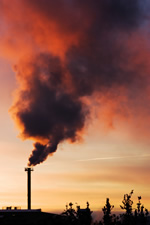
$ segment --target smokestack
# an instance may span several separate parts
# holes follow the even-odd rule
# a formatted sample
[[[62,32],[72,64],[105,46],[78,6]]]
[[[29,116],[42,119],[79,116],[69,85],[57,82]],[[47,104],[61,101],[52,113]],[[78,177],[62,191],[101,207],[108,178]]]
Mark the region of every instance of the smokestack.
[[[27,167],[26,166],[25,171],[27,171],[27,190],[28,194],[27,192],[28,199],[27,197],[28,210],[32,209],[31,208],[31,171],[33,171],[33,168],[29,167]]]

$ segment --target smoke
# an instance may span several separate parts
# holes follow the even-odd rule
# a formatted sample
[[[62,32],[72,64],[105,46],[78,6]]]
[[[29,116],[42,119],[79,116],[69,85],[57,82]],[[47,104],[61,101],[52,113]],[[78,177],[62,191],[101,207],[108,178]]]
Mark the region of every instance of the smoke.
[[[25,78],[23,86],[25,88],[20,90],[18,99],[14,106],[13,106],[12,110],[16,110],[15,115],[19,121],[23,126],[22,136],[25,138],[30,138],[30,137],[41,140],[46,140],[44,141],[49,143],[45,145],[38,143],[34,144],[35,148],[29,160],[29,165],[34,165],[41,162],[45,160],[49,154],[51,154],[55,152],[59,143],[63,141],[68,139],[73,142],[78,139],[78,131],[82,130],[84,124],[85,116],[86,112],[83,110],[81,101],[78,97],[65,88],[65,82],[61,79],[65,77],[65,75],[60,61],[58,57],[53,57],[47,54],[41,54],[35,58],[30,59],[30,63],[25,65],[19,69],[20,71],[18,75],[22,80],[23,76]]]
[[[140,95],[137,93],[144,93],[144,88],[148,81],[147,74],[142,74],[146,70],[147,61],[143,62],[140,58],[142,47],[137,45],[138,41],[144,39],[145,31],[144,27],[148,20],[146,9],[147,2],[124,0],[99,0],[93,1],[89,0],[85,1],[75,0],[58,0],[54,1],[48,0],[15,0],[13,4],[6,0],[1,2],[1,7],[0,14],[3,19],[3,24],[9,27],[9,31],[4,29],[0,35],[2,41],[9,50],[9,55],[14,54],[19,56],[19,61],[15,68],[20,87],[17,92],[15,101],[11,109],[14,119],[21,129],[21,134],[22,138],[31,138],[36,141],[32,153],[29,158],[29,165],[35,165],[44,161],[47,157],[55,152],[61,142],[68,140],[72,142],[79,140],[84,129],[85,123],[90,115],[90,108],[86,103],[85,98],[91,98],[96,94],[101,97],[111,92],[111,95],[120,96],[120,90],[122,90],[129,100],[127,104],[133,104],[132,99]]]

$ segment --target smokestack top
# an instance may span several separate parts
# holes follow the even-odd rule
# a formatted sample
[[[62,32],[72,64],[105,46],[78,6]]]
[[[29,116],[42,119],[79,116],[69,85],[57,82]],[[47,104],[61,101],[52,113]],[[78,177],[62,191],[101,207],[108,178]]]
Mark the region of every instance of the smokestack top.
[[[25,171],[33,171],[35,170],[31,167],[25,167]]]

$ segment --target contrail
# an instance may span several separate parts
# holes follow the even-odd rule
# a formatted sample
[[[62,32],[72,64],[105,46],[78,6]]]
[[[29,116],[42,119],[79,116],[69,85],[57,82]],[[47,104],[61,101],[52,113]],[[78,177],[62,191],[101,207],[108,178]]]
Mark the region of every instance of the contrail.
[[[107,160],[119,159],[134,158],[139,158],[150,157],[150,154],[145,155],[147,154],[143,155],[139,155],[133,156],[125,156],[111,157],[104,157],[96,158],[86,159],[76,160],[80,162],[88,161],[92,161],[105,160]]]

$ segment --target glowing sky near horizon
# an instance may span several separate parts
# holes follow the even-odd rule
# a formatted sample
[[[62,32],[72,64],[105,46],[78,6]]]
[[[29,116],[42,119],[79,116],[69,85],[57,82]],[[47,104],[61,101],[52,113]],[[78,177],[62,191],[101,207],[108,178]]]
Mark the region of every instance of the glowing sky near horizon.
[[[136,29],[137,25],[131,15],[131,28],[123,21],[117,24],[115,28],[118,33],[118,41],[114,42],[118,49],[114,54],[120,54],[120,45],[124,44],[129,50],[128,54],[121,49],[125,62],[119,61],[119,69],[125,73],[130,71],[130,75],[123,82],[115,76],[113,86],[109,85],[112,81],[107,73],[106,81],[104,76],[100,82],[96,73],[95,80],[98,84],[102,83],[105,87],[100,94],[97,86],[93,85],[96,90],[94,93],[83,94],[77,83],[73,85],[76,68],[81,70],[81,76],[84,71],[93,70],[97,63],[88,68],[86,63],[92,59],[88,54],[92,51],[81,42],[84,40],[94,45],[96,51],[95,45],[90,41],[95,33],[98,40],[100,34],[97,30],[95,19],[90,10],[97,12],[94,5],[88,1],[86,10],[84,10],[85,5],[77,2],[76,8],[81,7],[77,14],[76,9],[64,1],[57,1],[60,3],[59,16],[50,10],[50,14],[40,0],[37,5],[34,1],[22,1],[15,0],[13,5],[6,1],[0,0],[1,7],[0,14],[5,20],[1,21],[0,40],[0,111],[0,169],[1,173],[0,180],[0,207],[9,205],[26,207],[26,174],[23,169],[27,164],[28,158],[33,148],[33,141],[42,140],[45,145],[45,140],[42,135],[33,137],[27,129],[27,139],[23,140],[19,137],[23,129],[19,124],[19,129],[12,117],[11,106],[15,105],[15,115],[23,109],[16,103],[19,97],[19,103],[23,105],[29,103],[22,99],[17,91],[21,83],[23,89],[34,86],[29,77],[32,73],[34,78],[33,68],[37,58],[39,64],[44,62],[40,59],[35,57],[35,62],[31,60],[33,53],[49,51],[53,56],[58,56],[63,65],[60,71],[65,70],[67,75],[63,81],[63,88],[67,86],[70,96],[78,95],[76,101],[81,100],[90,108],[90,113],[87,117],[83,129],[79,129],[82,140],[70,144],[70,138],[63,139],[58,146],[58,150],[42,164],[36,166],[32,175],[32,207],[48,211],[63,211],[65,205],[71,201],[85,207],[88,200],[92,210],[101,210],[107,196],[118,211],[124,194],[134,189],[134,202],[136,203],[138,195],[142,196],[142,203],[150,210],[150,195],[149,190],[150,180],[149,176],[150,170],[150,134],[150,107],[149,98],[150,94],[149,65],[150,50],[149,45],[149,20],[144,21],[140,18],[142,25]],[[46,0],[45,2],[57,12],[56,4],[49,5]],[[109,25],[107,29],[115,24],[117,16]],[[109,21],[109,14],[96,19],[104,18]],[[102,55],[106,47],[100,44]],[[67,22],[69,17],[78,21]],[[28,19],[22,12],[30,13]],[[107,42],[111,45],[107,32],[106,33]],[[75,52],[70,48],[75,45]],[[130,80],[131,75],[137,79]],[[107,64],[107,56],[103,62]],[[66,64],[70,70],[66,72]],[[43,72],[48,68],[44,65]],[[114,52],[112,48],[109,57]],[[96,59],[100,56],[98,51]],[[104,69],[97,67],[98,71]],[[90,3],[93,8],[89,9]],[[80,46],[83,51],[79,52]],[[83,55],[80,59],[78,54]],[[64,57],[70,56],[69,60]],[[91,84],[92,80],[88,74]],[[87,16],[89,11],[91,16]],[[128,34],[125,29],[129,29]],[[87,36],[83,33],[87,31]],[[119,60],[119,56],[114,59]],[[125,56],[130,57],[125,60]],[[116,66],[111,68],[116,70]],[[69,76],[72,72],[73,77]],[[15,9],[19,7],[20,11]],[[80,18],[82,22],[80,27]],[[107,78],[109,82],[107,87]],[[85,62],[82,57],[86,58]]]

